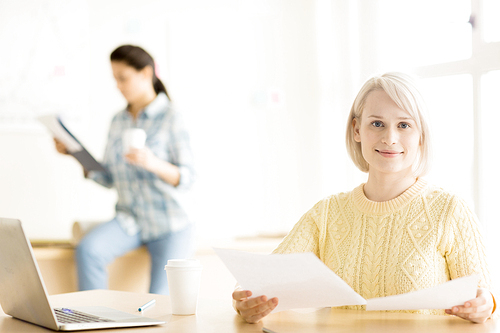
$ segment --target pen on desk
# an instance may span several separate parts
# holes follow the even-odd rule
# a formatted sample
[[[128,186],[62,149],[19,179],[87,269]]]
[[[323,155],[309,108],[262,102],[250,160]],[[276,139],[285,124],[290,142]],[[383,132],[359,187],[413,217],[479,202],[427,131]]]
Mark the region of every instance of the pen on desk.
[[[138,309],[139,312],[141,312],[145,310],[147,308],[155,304],[156,300],[154,299],[152,299],[152,300],[146,303],[140,307]]]
[[[262,332],[267,333],[278,333],[276,332],[271,330],[264,327],[262,328]]]

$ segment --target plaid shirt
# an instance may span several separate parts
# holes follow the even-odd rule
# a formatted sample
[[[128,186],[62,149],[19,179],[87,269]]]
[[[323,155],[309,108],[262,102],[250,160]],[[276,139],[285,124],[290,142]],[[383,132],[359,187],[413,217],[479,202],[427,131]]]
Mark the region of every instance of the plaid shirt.
[[[106,172],[90,171],[88,177],[100,184],[109,188],[115,187],[119,196],[116,206],[116,218],[127,233],[131,235],[141,232],[141,240],[146,241],[153,240],[167,233],[180,230],[191,224],[186,211],[186,205],[187,193],[194,179],[193,158],[189,141],[189,136],[182,122],[181,115],[173,110],[167,97],[164,93],[160,93],[140,114],[136,121],[126,109],[115,115],[111,123],[103,162]],[[124,152],[122,138],[122,133],[128,128],[142,128],[147,134],[146,146],[158,157],[179,167],[180,173],[180,184],[176,187],[167,183],[154,174],[140,167],[129,164],[124,158]]]

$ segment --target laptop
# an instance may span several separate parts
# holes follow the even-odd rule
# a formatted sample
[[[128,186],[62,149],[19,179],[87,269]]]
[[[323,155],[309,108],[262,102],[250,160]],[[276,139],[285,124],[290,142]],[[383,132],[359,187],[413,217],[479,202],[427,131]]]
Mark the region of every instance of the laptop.
[[[16,219],[0,218],[0,303],[4,312],[12,317],[57,331],[71,331],[110,328],[147,326],[165,324],[165,322],[100,306],[91,307],[51,308],[45,285],[43,281],[30,243],[25,234],[20,221]]]

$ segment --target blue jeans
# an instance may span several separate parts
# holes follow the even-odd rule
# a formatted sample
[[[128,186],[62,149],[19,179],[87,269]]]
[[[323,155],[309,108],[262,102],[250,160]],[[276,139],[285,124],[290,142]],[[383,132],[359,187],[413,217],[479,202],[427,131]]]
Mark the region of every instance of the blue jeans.
[[[124,231],[116,220],[112,220],[93,229],[85,236],[76,248],[76,258],[78,273],[78,278],[79,290],[104,289],[108,289],[108,278],[106,268],[112,261],[128,252],[145,244],[151,256],[151,272],[150,293],[169,295],[168,284],[164,267],[169,259],[180,259],[189,258],[192,253],[191,239],[193,234],[192,227],[188,227],[180,231],[174,233],[170,233],[158,239],[143,243],[140,238],[140,234],[130,236]]]

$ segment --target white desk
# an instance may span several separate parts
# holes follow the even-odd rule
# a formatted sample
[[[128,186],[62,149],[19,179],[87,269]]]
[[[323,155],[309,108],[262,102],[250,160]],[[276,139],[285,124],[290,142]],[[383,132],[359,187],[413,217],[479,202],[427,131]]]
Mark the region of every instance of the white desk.
[[[146,310],[144,316],[161,319],[168,322],[164,325],[151,327],[99,330],[94,332],[130,332],[155,333],[162,332],[189,333],[208,332],[227,333],[238,332],[242,333],[261,332],[263,326],[279,333],[290,332],[373,332],[390,333],[394,332],[443,333],[449,332],[458,333],[470,333],[497,332],[498,323],[490,321],[485,324],[473,324],[458,318],[447,316],[432,316],[394,313],[331,309],[327,308],[308,313],[299,313],[292,311],[287,311],[270,315],[258,324],[247,324],[232,310],[230,295],[220,297],[216,299],[201,298],[199,302],[198,314],[191,316],[171,316],[170,300],[168,296],[105,290],[98,290],[55,295],[51,297],[52,305],[56,307],[65,306],[76,306],[101,305],[115,308],[129,313],[138,313],[137,308],[153,298],[157,300],[156,305]],[[14,319],[0,312],[0,333],[27,332],[51,332],[53,331]]]

